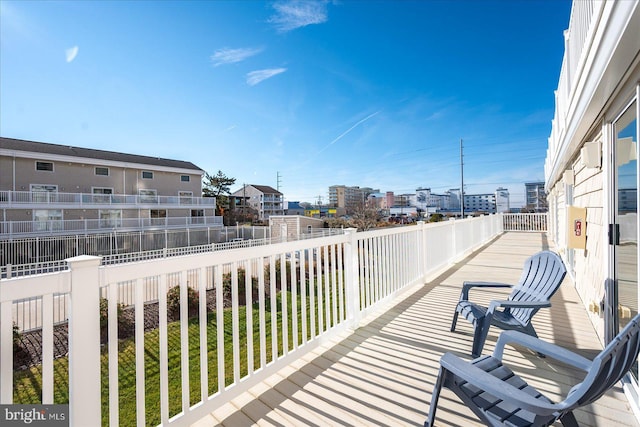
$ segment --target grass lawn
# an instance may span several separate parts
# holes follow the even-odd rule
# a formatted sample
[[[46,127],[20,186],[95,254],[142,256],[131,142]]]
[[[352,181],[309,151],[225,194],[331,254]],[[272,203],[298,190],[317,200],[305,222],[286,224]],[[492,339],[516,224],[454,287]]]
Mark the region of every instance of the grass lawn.
[[[119,341],[118,365],[119,369],[119,424],[123,426],[136,425],[135,354],[135,338],[128,338]],[[159,329],[145,333],[144,340],[145,364],[145,416],[147,425],[158,425],[160,421],[160,374],[159,351]],[[180,322],[173,322],[168,325],[168,350],[169,412],[171,417],[181,411],[182,384],[181,379],[181,349]],[[41,393],[42,367],[38,366],[14,373],[14,404],[41,403]],[[197,316],[190,319],[188,324],[190,405],[200,402],[200,389],[199,320]],[[217,324],[215,311],[207,314],[208,392],[213,395],[218,389]],[[54,361],[54,403],[69,403],[68,371],[68,357],[63,357]],[[232,319],[231,309],[224,309],[224,322],[225,385],[230,385],[233,381]],[[101,356],[102,424],[109,425],[108,375],[108,353],[105,348]],[[246,307],[240,306],[239,311],[240,369],[241,377],[248,373],[247,355]],[[258,304],[255,303],[252,312],[254,353],[254,367],[260,367],[259,324]],[[265,298],[266,362],[272,361],[271,308],[269,298]],[[280,293],[276,301],[278,353],[283,355],[282,336],[282,298]],[[293,337],[292,298],[287,292],[288,349],[293,348]],[[302,342],[301,315],[302,311],[302,301],[299,294],[297,298],[298,340]],[[307,297],[307,325],[310,321],[310,304]],[[325,299],[322,304],[331,306],[334,301]],[[311,338],[309,326],[306,338]],[[318,315],[316,301],[314,313]]]

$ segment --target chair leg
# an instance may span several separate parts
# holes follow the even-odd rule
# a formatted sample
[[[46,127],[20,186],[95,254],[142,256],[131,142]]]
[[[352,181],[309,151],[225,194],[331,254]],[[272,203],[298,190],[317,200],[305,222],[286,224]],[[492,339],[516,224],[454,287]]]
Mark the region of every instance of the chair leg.
[[[579,427],[579,425],[576,420],[574,415],[573,412],[569,412],[564,415],[560,418],[561,424],[565,427]]]
[[[472,348],[472,357],[476,358],[480,356],[482,352],[490,326],[490,319],[484,318],[477,320],[474,326],[474,338]]]
[[[456,306],[456,310],[454,313],[452,323],[450,329],[451,332],[454,332],[456,327],[458,317],[458,313],[457,308]]]
[[[535,338],[538,338],[537,332],[535,330],[532,324],[530,322],[525,329],[522,331],[524,332]],[[539,352],[537,352],[537,356],[540,358],[545,358],[547,357],[543,354]]]
[[[432,397],[430,405],[428,417],[424,424],[424,427],[430,427],[434,425],[435,418],[438,401],[440,392],[444,382],[447,371],[441,366],[439,370],[439,373],[432,393]]]

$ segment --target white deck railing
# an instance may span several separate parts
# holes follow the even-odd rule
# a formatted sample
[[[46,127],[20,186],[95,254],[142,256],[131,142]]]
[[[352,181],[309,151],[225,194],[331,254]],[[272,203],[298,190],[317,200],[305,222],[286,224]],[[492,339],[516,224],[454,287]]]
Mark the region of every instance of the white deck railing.
[[[10,239],[32,235],[57,235],[75,233],[103,233],[111,231],[120,231],[187,228],[223,227],[223,218],[219,216],[206,216],[190,217],[139,218],[97,219],[29,221],[0,221],[0,239]]]
[[[273,238],[238,240],[220,243],[186,247],[172,248],[165,248],[158,250],[107,255],[101,257],[101,265],[111,265],[146,261],[218,251],[266,245],[288,241],[296,239],[286,238]],[[42,328],[41,301],[38,297],[14,302],[13,315],[13,321],[21,332],[27,332]],[[14,266],[8,265],[0,268],[0,278],[8,278],[36,274],[41,274],[67,270],[69,265],[66,260]],[[54,324],[60,324],[68,321],[69,311],[68,294],[54,296]],[[134,304],[135,300],[135,286],[131,283],[123,283],[119,285],[118,300],[125,308]],[[299,239],[309,239],[343,234],[344,229],[320,229],[315,232],[301,235]],[[158,301],[158,288],[154,283],[146,282],[144,290],[143,303],[154,303]],[[189,286],[197,291],[197,284],[193,283]],[[101,289],[101,297],[106,297],[105,289]],[[206,290],[213,290],[213,285],[209,284]]]
[[[504,231],[514,231],[537,232],[548,232],[548,213],[525,213],[523,214],[503,214],[503,223]]]
[[[118,345],[107,345],[106,354],[101,357],[99,303],[101,292],[108,298],[108,343],[116,343],[118,334],[117,306],[121,287],[129,283],[134,289],[135,335],[135,373],[127,378],[135,383],[135,424],[188,425],[335,335],[358,325],[359,321],[413,286],[421,284],[502,232],[503,226],[501,214],[447,222],[361,232],[350,229],[343,235],[125,264],[100,266],[100,257],[82,256],[69,259],[69,270],[47,274],[0,280],[0,404],[15,404],[12,341],[12,309],[15,301],[31,298],[41,299],[42,321],[42,404],[54,403],[54,364],[53,353],[54,299],[60,295],[68,295],[70,309],[68,369],[71,425],[118,425],[122,415],[119,369]],[[148,286],[157,287],[158,307],[157,356],[149,355],[144,330],[144,293]],[[159,361],[159,373],[153,374],[160,401],[147,406],[146,368],[156,356]],[[174,325],[169,322],[167,291],[178,286],[180,297],[180,320]],[[197,320],[188,320],[188,287],[197,288]],[[169,364],[179,366],[179,385],[169,386]],[[180,348],[179,362],[169,358],[169,353],[177,344]],[[108,358],[106,376],[101,378],[101,358]]]
[[[58,270],[65,259],[80,255],[91,255],[102,256],[106,259],[125,259],[129,262],[147,259],[151,256],[159,257],[176,252],[188,255],[189,248],[229,242],[231,243],[214,247],[215,250],[237,245],[238,239],[266,239],[270,237],[269,228],[260,226],[216,227],[127,231],[112,230],[108,232],[83,234],[38,236],[9,239],[0,239],[0,277],[5,278],[15,275],[21,275]],[[202,252],[197,247],[193,251]]]
[[[149,194],[143,195],[109,194],[75,193],[71,193],[40,191],[0,191],[0,207],[17,208],[24,208],[29,205],[50,205],[81,208],[86,207],[97,208],[95,207],[111,206],[119,208],[128,206],[132,207],[154,205],[163,205],[186,208],[197,207],[216,207],[216,197],[170,196]]]

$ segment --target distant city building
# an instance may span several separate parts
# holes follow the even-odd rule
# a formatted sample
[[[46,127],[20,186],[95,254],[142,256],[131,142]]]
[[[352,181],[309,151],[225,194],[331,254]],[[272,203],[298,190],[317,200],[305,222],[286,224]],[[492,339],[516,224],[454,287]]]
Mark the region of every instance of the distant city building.
[[[442,194],[438,194],[432,193],[430,188],[418,188],[416,191],[415,202],[415,206],[424,212],[436,210],[450,211],[460,209],[460,193],[459,189],[451,189]]]
[[[304,216],[314,218],[335,218],[345,214],[341,213],[345,210],[342,208],[333,208],[325,206],[319,206],[315,207],[308,208],[304,210]]]
[[[329,187],[329,206],[333,208],[344,208],[347,215],[351,214],[359,207],[365,204],[369,195],[373,193],[378,193],[381,191],[366,187],[361,188],[357,186],[334,185],[334,186]]]
[[[460,199],[461,193],[459,188],[450,189],[442,194],[432,193],[431,188],[425,187],[417,188],[415,193],[409,194],[395,194],[391,190],[384,193],[368,188],[340,186],[331,186],[330,191],[330,202],[329,206],[336,207],[339,211],[344,205],[349,213],[349,207],[357,206],[364,196],[367,207],[386,211],[387,214],[392,216],[396,215],[411,214],[423,217],[431,213],[439,212],[456,214],[460,212],[461,206]],[[483,194],[464,194],[465,213],[485,213],[508,212],[510,208],[510,197],[508,189],[499,187],[495,193]]]
[[[545,189],[545,182],[542,181],[538,182],[533,182],[525,183],[525,208],[537,212],[545,212],[548,210],[548,206]]]
[[[371,208],[380,209],[386,209],[389,207],[387,194],[378,192],[370,194],[367,198],[367,207]]]
[[[499,213],[509,212],[510,208],[510,198],[508,189],[500,187],[496,189],[495,198],[496,212]]]
[[[495,193],[491,194],[464,194],[464,207],[465,213],[487,213],[491,214],[496,212],[496,194]]]
[[[304,207],[300,206],[300,202],[298,201],[285,201],[284,203],[284,207],[285,215],[304,215],[305,209]]]

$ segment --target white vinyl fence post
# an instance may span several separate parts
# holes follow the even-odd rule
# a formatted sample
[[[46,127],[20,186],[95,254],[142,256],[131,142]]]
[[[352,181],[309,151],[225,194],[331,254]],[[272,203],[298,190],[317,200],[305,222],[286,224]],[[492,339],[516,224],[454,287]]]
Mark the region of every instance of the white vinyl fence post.
[[[70,305],[69,324],[69,401],[70,426],[101,426],[101,373],[100,350],[99,300],[100,296],[99,269],[101,257],[83,255],[67,259],[71,273],[71,290],[69,296]]]
[[[354,329],[358,327],[361,316],[360,303],[359,269],[358,262],[357,228],[348,228],[344,230],[347,239],[344,252],[345,286],[346,310],[346,317],[350,327]]]
[[[418,221],[417,225],[418,227],[419,251],[419,258],[418,260],[422,277],[423,283],[427,283],[428,279],[427,270],[428,272],[427,257],[427,252],[428,248],[427,241],[427,230],[425,221]]]

